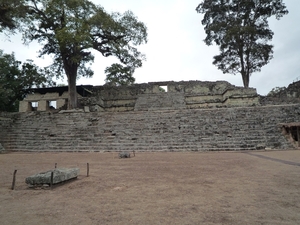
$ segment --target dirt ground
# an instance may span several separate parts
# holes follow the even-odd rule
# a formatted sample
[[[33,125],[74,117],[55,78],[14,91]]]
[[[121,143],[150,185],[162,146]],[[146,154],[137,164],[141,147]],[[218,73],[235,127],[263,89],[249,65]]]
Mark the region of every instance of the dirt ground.
[[[118,153],[22,153],[0,154],[0,221],[1,225],[31,224],[70,224],[74,225],[111,224],[115,225],[122,224],[173,224],[274,224],[300,224],[300,151],[267,151],[265,152],[234,152],[142,153],[137,153],[135,157],[127,159],[118,159]],[[24,180],[28,176],[54,168],[55,163],[60,167],[79,167],[81,171],[78,179],[58,186],[52,189],[36,189],[28,188]],[[13,173],[17,168],[16,189],[11,191]],[[88,162],[90,166],[90,177],[86,176]]]

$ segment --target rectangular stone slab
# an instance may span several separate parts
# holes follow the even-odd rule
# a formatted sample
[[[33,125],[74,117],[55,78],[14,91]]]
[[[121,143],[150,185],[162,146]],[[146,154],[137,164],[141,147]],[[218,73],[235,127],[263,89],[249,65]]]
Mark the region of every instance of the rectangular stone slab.
[[[53,184],[61,183],[61,182],[69,180],[75,178],[79,175],[80,169],[78,168],[59,168],[57,169],[52,170],[45,172],[40,173],[27,177],[25,180],[25,182],[30,185],[37,185],[50,184],[51,180],[51,172],[53,172]]]

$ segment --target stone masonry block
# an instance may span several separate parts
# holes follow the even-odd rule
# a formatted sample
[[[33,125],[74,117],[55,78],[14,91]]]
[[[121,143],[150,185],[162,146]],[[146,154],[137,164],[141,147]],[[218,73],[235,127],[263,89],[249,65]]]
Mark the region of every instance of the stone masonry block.
[[[57,184],[62,182],[65,181],[76,178],[79,174],[80,170],[79,168],[60,168],[58,169],[52,170],[45,172],[40,173],[30,176],[25,179],[25,182],[30,185],[37,185],[50,184],[51,180],[51,172],[53,172],[53,184]]]
[[[58,99],[56,102],[56,108],[58,109],[62,107],[66,104],[66,99]]]
[[[44,100],[40,100],[39,102],[38,100],[38,109],[36,110],[40,111],[44,111],[49,110],[49,106],[48,101]]]
[[[59,97],[59,93],[46,93],[43,97],[43,99],[50,100],[54,100],[58,98]]]
[[[36,101],[42,98],[42,95],[38,93],[33,93],[35,94],[28,94],[25,99],[28,101]]]
[[[130,153],[128,152],[120,152],[119,154],[119,158],[130,158]]]
[[[19,112],[28,112],[32,111],[31,103],[26,101],[20,101],[19,104]]]

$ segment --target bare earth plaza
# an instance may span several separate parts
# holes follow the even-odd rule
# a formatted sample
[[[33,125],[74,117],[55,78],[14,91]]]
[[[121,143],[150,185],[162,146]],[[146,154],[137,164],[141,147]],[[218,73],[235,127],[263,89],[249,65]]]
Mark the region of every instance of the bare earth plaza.
[[[135,157],[127,159],[119,159],[116,153],[13,153],[0,155],[0,169],[1,173],[0,194],[0,209],[1,225],[17,224],[143,224],[278,224],[295,225],[300,221],[300,188],[300,155],[298,150],[283,150],[285,151],[241,152],[165,152],[137,153]],[[80,176],[76,180],[51,189],[29,189],[25,183],[25,178],[29,175],[54,168],[55,163],[60,167],[78,167],[82,170]],[[15,190],[10,190],[13,171],[18,168]],[[86,162],[90,162],[90,176],[86,177]]]

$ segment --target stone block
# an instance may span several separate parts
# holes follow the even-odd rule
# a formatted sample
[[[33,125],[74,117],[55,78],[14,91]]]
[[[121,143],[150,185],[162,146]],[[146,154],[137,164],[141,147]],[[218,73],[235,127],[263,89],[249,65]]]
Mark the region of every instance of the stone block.
[[[37,101],[41,99],[42,99],[42,95],[38,93],[33,93],[35,94],[28,94],[25,99],[29,101]]]
[[[32,111],[32,107],[30,102],[24,101],[20,101],[19,104],[19,112],[28,112]]]
[[[1,142],[0,144],[0,154],[5,152],[5,148],[1,145]]]
[[[79,176],[80,169],[78,168],[60,168],[53,170],[48,170],[50,171],[40,173],[30,176],[25,179],[25,182],[30,185],[37,185],[50,184],[51,180],[51,174],[53,171],[53,184],[57,184],[71,179],[77,178],[78,174]]]
[[[59,93],[46,93],[43,97],[43,99],[48,100],[55,100],[59,97]]]
[[[38,109],[36,110],[41,111],[45,111],[49,110],[49,106],[48,101],[44,100],[39,100],[38,103]]]
[[[98,105],[94,105],[90,106],[90,111],[93,112],[104,112],[105,111],[104,108]]]
[[[66,99],[57,99],[56,104],[56,108],[59,109],[65,105],[66,103]]]
[[[120,152],[119,154],[119,158],[130,158],[130,153],[128,152]]]

